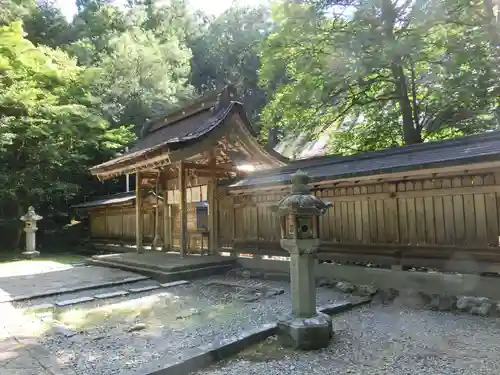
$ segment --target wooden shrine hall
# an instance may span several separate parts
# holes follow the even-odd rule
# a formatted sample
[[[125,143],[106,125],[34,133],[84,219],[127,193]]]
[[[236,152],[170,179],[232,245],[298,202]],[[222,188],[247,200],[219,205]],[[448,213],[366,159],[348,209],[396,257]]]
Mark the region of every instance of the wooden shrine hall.
[[[219,218],[219,197],[224,195],[224,181],[230,182],[244,175],[248,170],[261,170],[285,165],[288,160],[274,151],[261,146],[257,141],[256,134],[249,122],[242,104],[237,101],[234,87],[228,85],[222,89],[208,94],[186,106],[161,118],[153,120],[144,127],[141,137],[133,148],[125,154],[114,159],[91,168],[91,173],[101,181],[127,174],[135,174],[135,240],[138,253],[144,250],[144,221],[143,208],[144,200],[152,189],[156,192],[157,202],[161,197],[163,207],[162,212],[163,217],[159,219],[160,211],[156,203],[153,247],[169,251],[178,250],[183,257],[192,246],[191,235],[199,235],[202,251],[204,238],[208,244],[208,253],[217,254],[219,250],[218,238]],[[197,210],[192,207],[205,207],[207,226],[188,225],[192,220],[196,221]],[[208,211],[203,203],[208,203]],[[163,223],[161,229],[159,223]]]

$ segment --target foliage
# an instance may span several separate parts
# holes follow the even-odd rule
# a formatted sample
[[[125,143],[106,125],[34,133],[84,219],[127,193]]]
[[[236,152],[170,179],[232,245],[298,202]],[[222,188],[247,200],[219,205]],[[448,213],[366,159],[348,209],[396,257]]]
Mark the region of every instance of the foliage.
[[[106,121],[96,109],[96,99],[90,94],[87,70],[77,66],[75,61],[68,57],[64,52],[43,46],[36,47],[24,37],[21,22],[15,22],[10,26],[0,27],[0,196],[4,205],[14,207],[12,214],[17,216],[30,205],[57,208],[66,206],[66,202],[76,195],[82,186],[87,185],[89,167],[112,156],[116,150],[134,139],[125,127],[109,130]]]
[[[32,10],[36,7],[36,0],[0,0],[0,26],[7,25],[12,22],[16,20],[20,19],[30,14]]]
[[[336,129],[332,151],[346,153],[421,142],[425,139],[478,132],[497,127],[497,121],[494,114],[498,104],[498,49],[489,40],[489,27],[491,20],[484,16],[482,1],[438,0],[400,1],[381,0],[353,1],[310,1],[277,3],[273,9],[273,18],[278,26],[267,40],[262,52],[261,82],[264,87],[276,91],[263,113],[263,121],[267,127],[277,124],[288,130],[304,130],[316,134],[329,128]]]
[[[192,95],[192,90],[188,80],[191,54],[183,41],[182,23],[179,21],[177,25],[165,16],[173,6],[181,7],[175,0],[169,8],[156,8],[151,0],[144,3],[136,3],[134,7],[124,11],[115,6],[104,1],[93,1],[80,4],[80,11],[73,23],[79,39],[69,47],[70,53],[74,54],[83,65],[100,67],[101,74],[94,81],[94,93],[101,98],[101,110],[114,127],[123,124],[132,124],[137,134],[145,123],[150,119],[164,114]]]
[[[201,92],[213,89],[231,83],[236,86],[240,98],[245,104],[250,118],[257,122],[261,110],[266,101],[266,94],[258,85],[258,72],[260,64],[259,53],[260,47],[271,29],[268,9],[263,6],[253,8],[237,7],[237,6],[229,9],[211,22],[207,22],[202,30],[189,44],[193,52],[191,80],[193,85]]]

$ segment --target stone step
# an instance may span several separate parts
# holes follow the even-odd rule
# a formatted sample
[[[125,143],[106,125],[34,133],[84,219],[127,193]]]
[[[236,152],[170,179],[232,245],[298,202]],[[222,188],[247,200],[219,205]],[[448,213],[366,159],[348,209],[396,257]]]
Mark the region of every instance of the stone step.
[[[199,267],[171,272],[161,271],[161,270],[144,266],[140,266],[128,264],[118,263],[101,259],[90,259],[88,262],[93,265],[120,269],[137,273],[159,281],[165,283],[175,281],[186,280],[203,277],[224,273],[233,268],[233,264],[229,263],[220,265],[216,265],[204,267]]]

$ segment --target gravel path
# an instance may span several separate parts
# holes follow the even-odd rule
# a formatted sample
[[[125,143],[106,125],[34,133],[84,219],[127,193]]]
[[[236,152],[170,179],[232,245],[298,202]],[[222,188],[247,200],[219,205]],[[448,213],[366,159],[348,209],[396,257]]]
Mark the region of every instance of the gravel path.
[[[438,374],[449,375],[492,375],[500,373],[500,339],[500,321],[495,319],[406,309],[396,306],[370,306],[354,310],[334,318],[334,326],[335,338],[330,347],[321,351],[296,353],[282,347],[274,340],[269,340],[265,343],[249,349],[235,358],[198,373],[198,375],[266,374],[270,375],[335,374],[434,375]]]
[[[55,315],[40,318],[32,315],[7,323],[9,332],[16,336],[32,335],[36,329],[26,321],[41,322],[44,326],[36,340],[37,344],[53,354],[64,374],[87,375],[91,374],[110,375],[120,374],[125,371],[140,370],[150,362],[167,360],[179,355],[186,349],[208,344],[270,322],[275,322],[278,316],[289,311],[291,307],[289,284],[280,282],[216,277],[211,277],[188,284],[141,294],[82,304],[69,308],[57,309]],[[210,281],[228,281],[245,286],[280,288],[285,290],[285,294],[247,303],[237,300],[226,288],[208,287],[204,284]],[[346,300],[345,296],[333,290],[320,288],[318,294],[318,305]],[[56,326],[62,323],[73,330],[67,335]],[[54,298],[38,299],[35,304],[53,302]],[[72,298],[89,295],[87,291],[75,294]],[[26,303],[19,303],[16,308],[27,307]],[[119,288],[106,288],[106,292]]]

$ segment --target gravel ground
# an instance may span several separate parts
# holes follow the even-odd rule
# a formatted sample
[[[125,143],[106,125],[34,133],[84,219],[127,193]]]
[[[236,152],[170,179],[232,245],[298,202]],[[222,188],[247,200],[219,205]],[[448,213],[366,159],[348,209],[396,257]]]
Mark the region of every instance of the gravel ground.
[[[272,375],[289,374],[360,374],[449,375],[491,375],[500,373],[500,339],[500,321],[495,319],[409,309],[394,305],[385,306],[373,305],[351,311],[337,317],[333,320],[335,336],[330,347],[320,351],[297,353],[281,347],[276,340],[270,338],[264,343],[248,349],[234,358],[199,373],[197,375],[266,374]]]
[[[10,332],[19,335],[33,335],[33,325],[26,324],[27,320],[42,322],[44,326],[36,340],[38,344],[54,355],[65,373],[83,375],[95,374],[112,375],[132,370],[140,371],[141,367],[153,361],[167,360],[182,353],[184,349],[205,345],[276,320],[277,316],[290,311],[291,307],[289,284],[285,282],[239,279],[227,277],[211,277],[180,286],[108,300],[96,301],[56,310],[54,314],[40,318],[32,315],[24,315],[20,320],[7,323]],[[280,288],[285,290],[285,294],[247,303],[236,300],[226,288],[206,287],[208,281],[227,281],[246,286]],[[320,288],[318,292],[318,305],[346,300],[346,296],[333,290]],[[16,308],[23,308],[31,304],[49,303],[63,297],[59,296],[16,304]],[[86,291],[63,296],[64,299],[92,295],[99,291]],[[71,329],[70,334],[79,333],[69,337],[56,328],[61,324]],[[107,292],[124,288],[117,287],[101,290]]]

